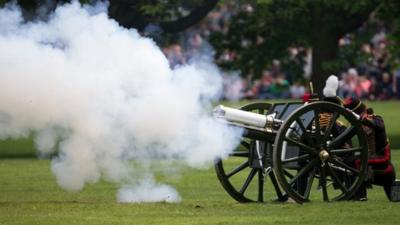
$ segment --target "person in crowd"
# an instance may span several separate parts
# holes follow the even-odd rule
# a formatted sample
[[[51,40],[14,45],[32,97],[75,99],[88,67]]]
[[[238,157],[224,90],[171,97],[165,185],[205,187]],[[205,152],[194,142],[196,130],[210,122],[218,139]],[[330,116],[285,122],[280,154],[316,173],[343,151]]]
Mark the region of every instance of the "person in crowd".
[[[395,95],[396,98],[399,99],[400,99],[400,69],[399,69],[394,72],[393,81],[393,91]]]
[[[275,79],[274,79],[272,84],[270,88],[270,91],[273,97],[274,98],[281,99],[285,99],[289,98],[290,94],[289,93],[289,82],[287,81],[282,73],[279,73]]]
[[[168,49],[163,50],[168,54],[167,57],[169,61],[171,68],[175,68],[178,65],[182,65],[186,63],[186,60],[183,53],[182,47],[178,44],[174,44],[167,50]]]
[[[358,80],[357,81],[354,92],[359,98],[368,98],[368,97],[370,94],[372,86],[372,82],[369,80],[364,76],[360,76]]]
[[[339,95],[344,98],[353,95],[356,85],[356,81],[358,76],[356,70],[352,68],[350,69],[349,69],[347,73],[344,73],[342,74],[342,78],[339,83]]]
[[[263,73],[262,78],[259,85],[258,84],[257,90],[258,98],[261,99],[269,99],[273,98],[273,95],[271,91],[271,87],[273,83],[273,78],[271,72],[267,70],[266,69]]]
[[[290,94],[290,97],[293,99],[300,99],[304,96],[305,92],[305,87],[302,85],[301,84],[299,80],[298,80],[294,82],[292,86],[291,85],[289,90]]]
[[[382,75],[382,80],[379,84],[378,86],[379,88],[378,94],[379,92],[378,99],[381,100],[386,100],[393,96],[393,92],[392,79],[390,73],[386,72],[385,71]]]

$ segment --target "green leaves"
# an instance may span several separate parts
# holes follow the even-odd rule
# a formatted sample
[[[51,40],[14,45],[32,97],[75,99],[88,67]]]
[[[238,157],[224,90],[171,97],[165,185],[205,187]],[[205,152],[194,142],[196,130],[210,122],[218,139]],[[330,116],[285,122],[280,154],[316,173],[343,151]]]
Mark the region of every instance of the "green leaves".
[[[223,65],[230,69],[239,69],[245,74],[254,73],[256,76],[261,74],[262,70],[268,68],[273,59],[279,59],[283,62],[289,64],[293,62],[288,50],[292,46],[313,47],[314,52],[319,48],[328,46],[320,43],[317,48],[316,42],[327,38],[324,37],[333,37],[338,40],[347,33],[353,32],[363,24],[369,17],[370,13],[374,11],[384,1],[372,0],[362,0],[358,1],[338,0],[334,1],[330,0],[256,0],[256,6],[253,6],[253,10],[250,14],[244,10],[239,11],[231,21],[228,33],[219,35],[219,43],[222,35],[224,44],[217,45],[217,51],[220,53],[227,50],[235,52],[237,55],[235,62],[225,63]],[[332,60],[332,55],[338,60],[337,49],[334,49],[327,59],[321,58],[321,62],[312,66],[329,70],[336,70],[342,66],[345,62]],[[299,69],[295,69],[290,65],[285,66],[300,73],[304,64],[300,58],[295,60],[301,63],[298,65]],[[366,35],[360,35],[364,40]],[[244,39],[247,45],[242,45]],[[346,55],[351,49],[346,49]],[[321,71],[317,69],[313,68],[314,71]],[[358,48],[355,52],[359,52]]]

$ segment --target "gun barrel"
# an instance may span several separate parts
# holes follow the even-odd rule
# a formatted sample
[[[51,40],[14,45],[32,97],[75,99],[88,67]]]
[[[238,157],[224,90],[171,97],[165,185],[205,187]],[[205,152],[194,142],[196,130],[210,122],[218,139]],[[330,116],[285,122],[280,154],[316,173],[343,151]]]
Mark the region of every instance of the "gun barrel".
[[[220,118],[225,120],[229,122],[231,122],[253,126],[260,128],[264,128],[266,124],[267,120],[266,116],[264,115],[259,114],[245,111],[223,106],[224,105],[218,105],[214,110],[214,115],[216,118]]]
[[[275,114],[264,115],[245,111],[220,105],[214,109],[214,116],[217,118],[222,119],[233,125],[252,129],[271,133],[277,131],[282,123],[282,121],[278,119],[275,119]]]

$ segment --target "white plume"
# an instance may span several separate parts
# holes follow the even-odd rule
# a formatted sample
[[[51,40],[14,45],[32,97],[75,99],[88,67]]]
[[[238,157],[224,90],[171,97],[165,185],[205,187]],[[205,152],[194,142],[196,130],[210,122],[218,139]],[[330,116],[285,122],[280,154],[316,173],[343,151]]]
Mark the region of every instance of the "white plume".
[[[326,85],[323,90],[323,93],[325,97],[333,97],[337,96],[337,92],[339,85],[339,81],[337,77],[338,76],[332,75],[327,79],[326,84]]]
[[[136,30],[120,27],[117,22],[108,18],[106,4],[101,2],[94,6],[83,6],[76,0],[58,8],[48,21],[24,22],[19,8],[14,5],[8,5],[0,11],[0,139],[28,137],[33,132],[37,147],[42,154],[58,151],[57,157],[52,160],[51,169],[59,185],[67,190],[80,191],[87,183],[94,183],[102,179],[117,183],[124,187],[122,193],[140,193],[140,196],[152,196],[145,191],[156,192],[161,188],[168,201],[172,198],[179,199],[171,189],[155,183],[140,174],[154,174],[152,166],[143,166],[154,158],[165,161],[177,159],[191,166],[203,166],[210,163],[216,157],[224,157],[238,144],[241,133],[216,122],[210,114],[210,101],[215,100],[222,87],[222,80],[218,70],[214,65],[207,63],[183,66],[171,71],[166,57],[152,40],[141,36]],[[133,197],[129,194],[119,194],[119,201],[154,201],[155,198]],[[132,192],[127,191],[126,187],[134,188]],[[161,163],[156,169],[163,171]],[[140,184],[136,189],[134,184]],[[130,198],[124,200],[124,195]]]

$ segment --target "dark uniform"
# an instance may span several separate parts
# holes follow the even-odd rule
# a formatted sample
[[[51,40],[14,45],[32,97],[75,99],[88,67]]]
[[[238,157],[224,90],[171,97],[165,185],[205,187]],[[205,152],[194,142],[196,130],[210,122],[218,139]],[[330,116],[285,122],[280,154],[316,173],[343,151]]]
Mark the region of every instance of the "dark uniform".
[[[393,166],[391,163],[390,147],[385,128],[384,122],[381,116],[374,115],[372,109],[367,109],[365,105],[357,98],[352,97],[345,100],[343,105],[361,116],[362,120],[363,128],[367,137],[369,157],[368,158],[368,165],[370,169],[369,183],[377,185],[383,186],[388,199],[391,200],[391,193],[392,185],[395,179],[395,171]],[[355,195],[355,199],[360,200],[366,199],[366,190],[367,182],[360,187],[360,188]]]

